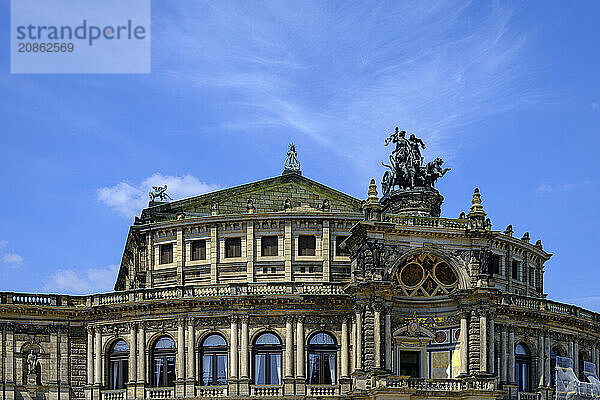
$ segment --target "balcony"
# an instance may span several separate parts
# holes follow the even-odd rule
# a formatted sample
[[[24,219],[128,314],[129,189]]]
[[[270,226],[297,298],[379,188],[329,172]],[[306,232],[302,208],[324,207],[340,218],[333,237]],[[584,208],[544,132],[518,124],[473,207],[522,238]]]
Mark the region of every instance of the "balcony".
[[[146,398],[151,400],[156,399],[170,399],[174,398],[174,388],[168,387],[170,388],[146,388]]]
[[[250,395],[256,397],[272,397],[279,396],[283,395],[283,389],[282,385],[250,385]]]
[[[429,392],[450,392],[473,391],[493,391],[497,390],[495,378],[476,378],[454,379],[438,379],[410,378],[396,376],[384,378],[375,385],[381,387],[397,389],[402,389],[410,391]]]
[[[127,396],[126,395],[126,391],[125,389],[122,389],[118,390],[106,390],[101,392],[101,399],[104,400],[126,400]]]
[[[307,385],[306,392],[308,396],[317,396],[322,397],[331,396],[335,396],[339,395],[339,385]]]
[[[537,400],[540,398],[538,393],[518,392],[518,396],[517,399],[520,400]]]
[[[196,386],[196,397],[201,398],[228,397],[228,388],[225,384],[224,386]]]

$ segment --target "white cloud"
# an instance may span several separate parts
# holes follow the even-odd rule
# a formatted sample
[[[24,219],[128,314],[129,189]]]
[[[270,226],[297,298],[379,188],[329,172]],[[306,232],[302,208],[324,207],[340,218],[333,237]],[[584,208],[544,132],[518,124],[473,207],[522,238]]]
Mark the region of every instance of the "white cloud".
[[[563,192],[575,190],[584,188],[590,186],[591,182],[590,180],[586,180],[581,182],[575,183],[566,183],[554,184],[544,183],[540,184],[537,188],[537,192],[542,193],[550,193]]]
[[[595,101],[591,103],[591,106],[593,110],[599,110],[600,108],[600,103]]]
[[[50,276],[42,290],[46,292],[66,294],[87,294],[107,292],[112,291],[115,283],[119,267],[115,265],[98,268],[89,268],[84,270],[68,269],[59,269]]]
[[[14,253],[7,253],[2,256],[2,259],[4,263],[14,265],[22,265],[24,258],[18,254]]]
[[[16,253],[8,252],[6,250],[8,246],[8,240],[0,240],[0,256],[4,264],[11,266],[21,266],[25,258],[20,255]]]
[[[198,195],[220,189],[219,185],[206,183],[202,182],[197,178],[191,175],[177,176],[171,176],[155,173],[139,184],[134,185],[124,182],[120,182],[112,187],[103,187],[97,190],[97,198],[123,216],[128,217],[139,215],[141,209],[147,207],[149,199],[148,194],[151,190],[153,186],[162,186],[166,184],[168,186],[167,193],[174,199],[178,199]]]

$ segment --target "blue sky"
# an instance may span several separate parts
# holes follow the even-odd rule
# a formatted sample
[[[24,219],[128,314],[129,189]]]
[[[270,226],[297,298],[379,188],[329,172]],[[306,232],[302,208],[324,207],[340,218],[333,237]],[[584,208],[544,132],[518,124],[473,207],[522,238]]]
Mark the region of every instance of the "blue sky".
[[[111,290],[132,217],[145,205],[150,184],[167,182],[175,198],[280,175],[288,142],[296,142],[304,175],[360,198],[365,198],[369,178],[381,178],[386,152],[383,141],[396,125],[426,141],[425,159],[441,156],[453,170],[437,183],[444,197],[443,216],[456,217],[468,209],[474,186],[480,187],[484,208],[498,231],[512,224],[518,237],[528,230],[534,242],[541,238],[546,250],[555,254],[546,267],[545,282],[549,297],[600,311],[598,244],[600,83],[600,55],[598,51],[600,5],[597,1],[559,2],[338,2],[152,2],[152,73],[147,75],[10,75],[9,51],[9,1],[0,0],[0,57],[1,181],[4,187],[0,212],[0,290],[81,293]]]

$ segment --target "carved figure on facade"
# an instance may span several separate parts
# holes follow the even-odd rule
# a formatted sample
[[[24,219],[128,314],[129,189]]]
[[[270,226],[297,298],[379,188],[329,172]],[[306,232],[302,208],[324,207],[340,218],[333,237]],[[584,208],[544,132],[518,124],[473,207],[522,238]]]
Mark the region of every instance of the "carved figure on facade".
[[[290,143],[288,147],[287,157],[284,163],[284,173],[295,172],[300,172],[300,165],[299,161],[297,157],[297,153],[295,144]]]
[[[411,190],[417,187],[428,189],[433,189],[437,180],[448,172],[451,168],[442,168],[443,161],[441,158],[437,158],[423,166],[423,158],[421,152],[425,147],[424,141],[413,134],[406,140],[406,131],[400,131],[397,126],[394,131],[385,141],[385,146],[391,143],[396,144],[389,157],[389,164],[383,163],[381,164],[390,169],[384,173],[381,183],[382,187],[382,192],[384,196],[391,192],[397,187],[401,190]]]

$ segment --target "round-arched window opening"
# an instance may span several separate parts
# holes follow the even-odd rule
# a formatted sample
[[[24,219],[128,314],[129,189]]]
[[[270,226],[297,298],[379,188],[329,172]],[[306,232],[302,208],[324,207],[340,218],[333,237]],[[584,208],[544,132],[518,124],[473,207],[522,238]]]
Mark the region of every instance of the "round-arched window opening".
[[[277,385],[281,384],[281,364],[282,348],[280,339],[274,333],[262,333],[255,341],[253,348],[253,361],[254,385]]]
[[[336,383],[336,363],[337,347],[334,337],[328,333],[323,332],[313,334],[309,340],[308,351],[307,379],[309,384],[332,385]]]
[[[204,339],[201,344],[200,369],[202,372],[202,385],[208,386],[213,385],[227,385],[227,344],[223,336],[216,334],[211,334]]]
[[[555,388],[556,386],[556,357],[561,357],[562,353],[559,348],[551,348],[550,353],[550,379],[551,387]]]
[[[128,368],[129,348],[126,342],[122,339],[118,339],[110,348],[108,356],[108,361],[109,377],[108,386],[110,390],[115,390],[124,389],[128,380]]]
[[[435,276],[439,282],[446,286],[450,286],[455,284],[457,280],[456,276],[449,266],[443,262],[436,265],[435,270]]]
[[[176,346],[174,340],[168,336],[162,336],[156,340],[152,348],[152,357],[151,382],[153,387],[170,387],[174,386],[175,374],[176,352]]]
[[[455,291],[458,287],[458,278],[454,271],[443,259],[432,253],[419,253],[410,255],[406,258],[396,272],[395,277],[395,281],[398,285],[400,296],[419,297],[434,297],[445,296]]]
[[[415,287],[420,283],[423,278],[424,273],[423,269],[420,265],[416,264],[409,264],[402,269],[401,277],[402,283],[409,287]]]
[[[531,387],[530,383],[531,379],[530,375],[531,365],[531,360],[530,353],[527,347],[523,344],[518,343],[515,348],[515,382],[517,386],[519,391],[524,392],[529,392]]]

